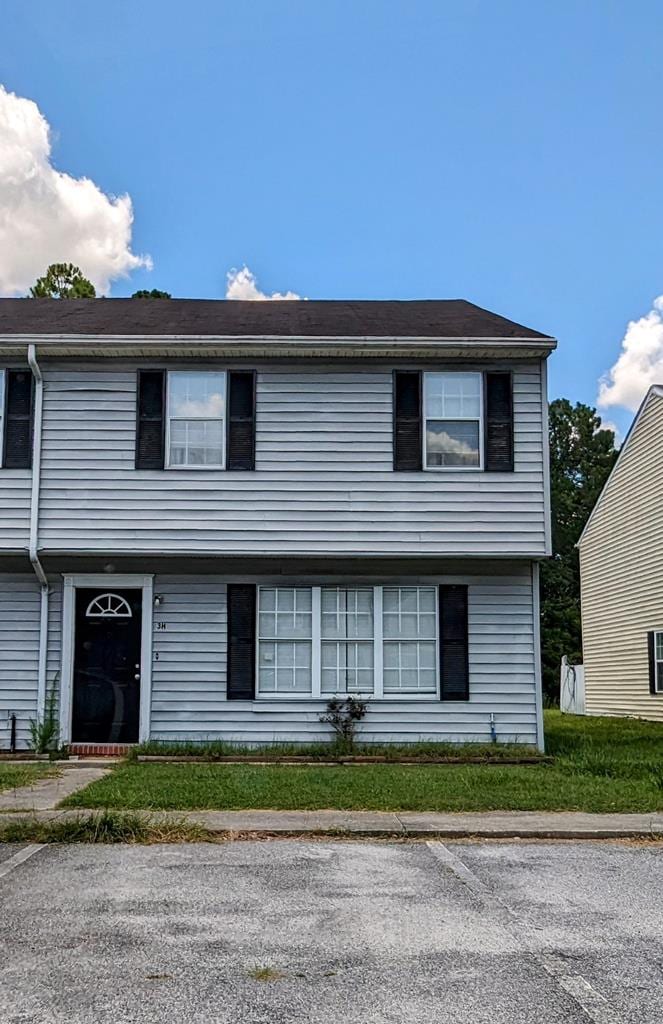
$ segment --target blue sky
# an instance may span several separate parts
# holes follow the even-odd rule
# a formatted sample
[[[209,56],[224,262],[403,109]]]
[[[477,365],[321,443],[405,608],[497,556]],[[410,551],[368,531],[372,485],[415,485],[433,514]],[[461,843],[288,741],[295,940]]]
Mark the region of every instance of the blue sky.
[[[663,135],[661,129],[663,4],[652,2],[574,2],[333,0],[182,3],[114,0],[114,4],[4,0],[0,79],[7,89],[35,101],[53,130],[53,163],[74,177],[89,176],[105,193],[130,193],[134,210],[132,251],[151,254],[154,265],[112,285],[112,295],[129,294],[138,287],[162,287],[177,296],[222,297],[229,269],[248,265],[266,292],[292,290],[310,298],[463,297],[559,337],[559,351],[551,361],[550,393],[595,403],[598,378],[616,361],[628,319],[644,316],[663,289]],[[632,413],[613,405],[607,416],[625,429]]]

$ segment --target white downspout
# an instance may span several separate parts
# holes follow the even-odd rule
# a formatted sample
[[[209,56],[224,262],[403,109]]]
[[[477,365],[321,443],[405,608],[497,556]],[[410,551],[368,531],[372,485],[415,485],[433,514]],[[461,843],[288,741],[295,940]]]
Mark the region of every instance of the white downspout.
[[[43,397],[43,378],[37,361],[36,346],[31,343],[28,348],[28,363],[35,380],[35,395],[33,437],[29,548],[29,558],[36,576],[41,586],[38,666],[37,719],[41,721],[44,715],[46,702],[49,593],[48,579],[40,562],[38,552],[38,538],[41,467]]]

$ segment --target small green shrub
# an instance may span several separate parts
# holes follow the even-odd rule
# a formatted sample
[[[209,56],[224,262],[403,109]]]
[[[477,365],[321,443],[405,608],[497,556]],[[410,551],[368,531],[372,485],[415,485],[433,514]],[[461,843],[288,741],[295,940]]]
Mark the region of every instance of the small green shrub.
[[[366,715],[368,706],[367,702],[350,695],[345,698],[333,698],[328,701],[326,713],[318,717],[321,723],[331,725],[335,735],[334,748],[341,753],[350,753],[354,751],[356,741],[357,725]]]
[[[30,719],[29,726],[31,741],[31,748],[37,755],[57,752],[59,736],[59,723],[57,713],[57,682],[60,674],[56,674],[49,692],[47,692],[43,719]]]

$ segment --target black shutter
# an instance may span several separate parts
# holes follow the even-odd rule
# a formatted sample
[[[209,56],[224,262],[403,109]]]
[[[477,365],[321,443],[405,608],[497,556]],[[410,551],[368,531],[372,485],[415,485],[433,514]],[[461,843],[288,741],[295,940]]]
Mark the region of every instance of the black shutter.
[[[253,700],[255,695],[255,638],[256,616],[256,586],[252,584],[229,584],[227,588],[228,622],[227,700]]]
[[[2,465],[7,468],[30,468],[32,464],[32,450],[34,391],[34,383],[32,373],[28,370],[6,370],[6,384],[4,426],[4,437]]]
[[[255,466],[255,373],[251,371],[230,371],[228,375],[228,419],[227,442],[227,470],[254,470]]]
[[[648,653],[649,675],[649,685],[650,693],[655,694],[657,693],[656,682],[656,667],[655,644],[655,632],[648,632]]]
[[[395,471],[416,471],[422,469],[422,448],[421,373],[412,371],[395,371],[393,386],[393,465]]]
[[[485,470],[489,472],[511,472],[514,468],[512,379],[511,372],[487,372],[485,378]]]
[[[159,370],[153,371],[140,370],[138,374],[136,443],[135,464],[136,469],[164,469],[165,405],[165,371]]]
[[[464,585],[440,585],[439,590],[439,601],[440,693],[441,700],[465,701],[469,699],[468,613],[468,588]]]

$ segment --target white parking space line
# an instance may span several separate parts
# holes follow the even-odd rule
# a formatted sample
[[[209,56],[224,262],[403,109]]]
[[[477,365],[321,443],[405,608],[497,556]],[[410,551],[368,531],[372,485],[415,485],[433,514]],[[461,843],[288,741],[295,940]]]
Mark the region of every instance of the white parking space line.
[[[0,863],[0,879],[11,873],[16,868],[26,861],[35,854],[45,847],[46,844],[31,844],[14,854],[6,860]]]
[[[551,979],[572,998],[587,1018],[595,1024],[619,1024],[622,1020],[599,991],[590,984],[582,975],[569,971],[562,959],[556,956],[554,950],[540,950],[540,931],[537,937],[537,928],[519,917],[500,895],[483,882],[462,860],[453,849],[438,841],[430,840],[426,844],[437,860],[452,872],[472,893],[483,901],[487,908],[492,904],[503,924],[520,945],[522,952],[532,956]]]

